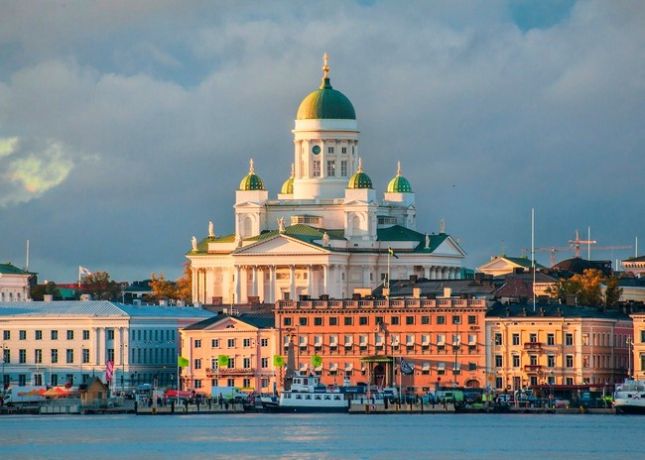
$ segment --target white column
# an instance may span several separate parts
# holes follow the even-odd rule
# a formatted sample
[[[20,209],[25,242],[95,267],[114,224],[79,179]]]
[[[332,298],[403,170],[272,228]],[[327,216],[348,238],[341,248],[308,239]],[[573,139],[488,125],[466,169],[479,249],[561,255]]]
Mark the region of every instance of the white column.
[[[313,290],[313,272],[312,267],[311,265],[307,265],[307,294],[311,297],[315,296],[314,295]]]
[[[259,277],[257,279],[257,285],[258,289],[257,294],[259,296],[260,302],[264,303],[266,301],[265,286],[265,279],[266,267],[259,267],[258,273]]]
[[[93,327],[94,337],[95,346],[94,355],[95,353],[94,360],[94,364],[97,365],[100,363],[100,329],[95,327],[94,329]]]
[[[239,266],[234,266],[235,273],[234,278],[235,284],[235,288],[234,303],[241,303],[241,267]]]
[[[199,302],[198,301],[198,282],[197,273],[198,273],[197,269],[193,268],[191,268],[192,276],[192,295],[193,303]]]
[[[269,267],[269,302],[273,304],[276,300],[276,267],[272,265],[272,266]]]
[[[240,303],[244,303],[248,302],[248,279],[249,271],[248,267],[244,266],[241,271],[241,277],[240,284],[241,288],[240,297]]]
[[[98,346],[98,365],[101,366],[105,364],[106,360],[106,333],[105,328],[97,328]]]
[[[127,328],[123,328],[123,333],[124,355],[124,363],[122,363],[126,366],[129,366],[130,362],[129,353],[130,353],[129,348],[129,327],[125,327]]]
[[[116,368],[122,365],[121,358],[121,350],[120,348],[122,343],[121,338],[121,334],[122,332],[120,327],[118,328],[114,328],[114,338],[113,342],[114,352],[114,364],[115,368]]]
[[[362,266],[363,280],[363,288],[367,288],[370,287],[369,274],[369,266]]]
[[[430,279],[430,267],[425,266],[424,269],[424,278],[429,279]]]
[[[295,267],[294,265],[290,265],[290,300],[296,300],[296,282],[295,271]]]
[[[251,270],[251,294],[252,296],[256,296],[258,291],[257,286],[258,279],[257,274],[257,267],[253,266]]]
[[[327,265],[323,265],[323,273],[322,288],[323,294],[327,294],[328,295],[330,294],[329,289],[329,278],[330,274],[329,273],[329,268],[331,268]]]

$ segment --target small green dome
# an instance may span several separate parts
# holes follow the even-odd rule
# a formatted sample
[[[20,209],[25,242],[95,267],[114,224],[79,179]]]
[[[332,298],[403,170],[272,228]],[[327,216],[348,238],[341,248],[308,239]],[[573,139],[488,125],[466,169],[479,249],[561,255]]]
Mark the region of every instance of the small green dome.
[[[259,176],[255,174],[253,161],[251,158],[249,172],[241,181],[239,186],[239,190],[242,191],[265,190],[264,185],[262,180]]]
[[[332,88],[328,75],[329,69],[326,52],[324,56],[323,75],[322,82],[320,88],[312,92],[303,99],[299,106],[296,117],[297,120],[314,119],[356,119],[355,111],[353,106],[349,99],[342,93]]]
[[[373,188],[371,179],[367,174],[363,172],[361,159],[359,157],[359,163],[357,171],[350,178],[348,182],[347,189],[371,189]]]
[[[293,193],[294,179],[295,174],[294,173],[294,166],[292,163],[291,173],[290,177],[283,183],[280,193],[283,194],[292,195]]]
[[[412,193],[412,188],[410,182],[404,177],[401,174],[400,161],[398,164],[396,176],[392,178],[389,182],[387,186],[386,193]]]

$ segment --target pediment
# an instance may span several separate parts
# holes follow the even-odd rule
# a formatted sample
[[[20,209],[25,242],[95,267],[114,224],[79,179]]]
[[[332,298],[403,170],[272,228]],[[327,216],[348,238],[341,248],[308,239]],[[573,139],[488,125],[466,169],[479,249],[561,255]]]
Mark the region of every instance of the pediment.
[[[235,318],[231,317],[227,317],[205,328],[205,330],[218,331],[254,331],[258,329],[256,327]]]
[[[511,270],[520,266],[504,258],[499,257],[493,260],[486,263],[479,267],[479,270]]]
[[[467,254],[465,252],[461,247],[452,237],[448,237],[431,253],[436,254],[463,257]]]
[[[286,235],[278,235],[269,239],[260,241],[239,249],[233,253],[237,256],[256,255],[268,256],[275,255],[292,255],[313,254],[311,255],[327,254],[329,251],[311,244]]]

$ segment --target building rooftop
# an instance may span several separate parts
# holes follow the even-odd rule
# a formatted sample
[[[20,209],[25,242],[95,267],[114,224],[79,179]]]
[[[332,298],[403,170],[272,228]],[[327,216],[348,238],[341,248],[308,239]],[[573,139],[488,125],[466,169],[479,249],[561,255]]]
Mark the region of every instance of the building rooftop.
[[[577,318],[592,318],[613,319],[630,320],[629,316],[623,312],[618,310],[601,310],[597,308],[562,305],[538,305],[534,312],[532,306],[515,304],[509,305],[496,304],[488,310],[486,317],[554,317]]]
[[[29,272],[19,268],[14,265],[10,262],[0,263],[0,274],[19,275],[29,275],[36,274],[33,272]]]
[[[128,305],[106,301],[65,301],[37,302],[8,302],[0,303],[0,317],[14,317],[18,316],[27,317],[45,316],[49,317],[92,316],[132,317],[199,318],[205,318],[215,315],[212,312],[191,307],[157,306],[151,305],[142,306]]]
[[[243,314],[239,315],[219,314],[217,315],[206,319],[191,325],[184,328],[186,330],[200,330],[205,329],[212,325],[217,323],[222,320],[230,317],[255,327],[262,329],[271,328],[275,327],[275,320],[273,314]]]

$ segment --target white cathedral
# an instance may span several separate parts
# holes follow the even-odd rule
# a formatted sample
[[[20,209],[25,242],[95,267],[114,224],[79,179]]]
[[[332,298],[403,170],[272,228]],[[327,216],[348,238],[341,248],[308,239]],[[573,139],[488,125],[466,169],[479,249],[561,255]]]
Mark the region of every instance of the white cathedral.
[[[378,199],[371,180],[365,171],[359,156],[359,132],[354,107],[345,95],[331,86],[327,58],[325,54],[321,86],[302,99],[297,111],[294,131],[294,159],[290,176],[284,183],[276,199],[271,199],[251,160],[248,174],[241,180],[235,201],[235,233],[228,235],[215,235],[213,223],[209,222],[208,235],[200,241],[193,237],[192,248],[187,254],[192,270],[192,295],[195,302],[203,304],[234,303],[272,303],[280,299],[319,298],[347,298],[359,290],[373,289],[389,278],[402,279],[413,275],[428,279],[459,279],[462,275],[462,263],[465,253],[457,242],[442,229],[437,235],[417,232],[415,199],[410,182],[402,176],[400,166],[388,184],[382,200]]]

